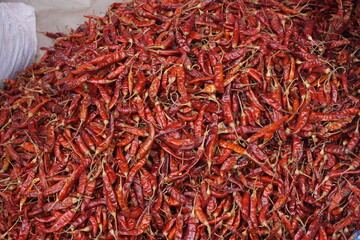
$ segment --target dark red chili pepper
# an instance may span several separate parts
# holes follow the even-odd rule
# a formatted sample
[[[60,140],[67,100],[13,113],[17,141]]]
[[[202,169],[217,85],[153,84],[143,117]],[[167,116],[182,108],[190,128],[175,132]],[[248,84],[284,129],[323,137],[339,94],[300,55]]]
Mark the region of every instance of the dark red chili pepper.
[[[67,180],[65,184],[59,193],[58,199],[60,200],[60,201],[65,199],[69,194],[69,192],[75,183],[75,181],[79,178],[81,174],[85,169],[89,163],[84,162],[76,168]]]
[[[321,215],[318,215],[312,223],[310,224],[308,229],[305,235],[302,239],[307,239],[305,240],[312,239],[313,239],[317,233],[320,227],[320,224],[322,217]]]
[[[50,233],[55,232],[60,230],[68,224],[69,224],[71,220],[72,220],[76,213],[76,210],[74,209],[70,209],[65,213],[49,228],[42,230],[46,233]]]

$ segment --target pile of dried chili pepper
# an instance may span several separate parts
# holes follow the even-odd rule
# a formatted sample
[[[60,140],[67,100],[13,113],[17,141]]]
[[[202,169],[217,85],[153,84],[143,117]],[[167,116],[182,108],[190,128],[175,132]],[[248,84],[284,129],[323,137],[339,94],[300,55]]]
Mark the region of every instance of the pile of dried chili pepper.
[[[4,79],[5,87],[0,93],[0,239],[189,239],[348,239],[355,230],[360,230],[360,157],[359,146],[360,4],[350,0],[258,0],[209,0],[161,1],[137,0],[130,3],[113,3],[104,16],[85,16],[88,20],[70,33],[46,33],[56,40],[53,47],[47,48],[43,58],[13,79]]]

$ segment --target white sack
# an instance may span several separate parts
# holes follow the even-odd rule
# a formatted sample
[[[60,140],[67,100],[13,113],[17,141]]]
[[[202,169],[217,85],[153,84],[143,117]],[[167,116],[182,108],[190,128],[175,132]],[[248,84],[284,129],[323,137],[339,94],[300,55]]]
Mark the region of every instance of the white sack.
[[[10,2],[0,2],[0,86],[4,78],[13,78],[16,72],[22,72],[34,59],[37,45],[35,9],[31,6],[22,3]]]

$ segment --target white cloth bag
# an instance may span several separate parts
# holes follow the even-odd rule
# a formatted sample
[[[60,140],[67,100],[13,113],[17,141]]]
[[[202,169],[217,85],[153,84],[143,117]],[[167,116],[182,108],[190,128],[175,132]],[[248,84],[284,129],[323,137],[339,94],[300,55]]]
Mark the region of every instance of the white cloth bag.
[[[32,63],[35,57],[37,47],[36,26],[35,10],[33,7],[23,3],[11,2],[0,2],[0,85],[2,85],[2,80],[5,78],[13,78],[16,73],[23,71],[26,67]]]

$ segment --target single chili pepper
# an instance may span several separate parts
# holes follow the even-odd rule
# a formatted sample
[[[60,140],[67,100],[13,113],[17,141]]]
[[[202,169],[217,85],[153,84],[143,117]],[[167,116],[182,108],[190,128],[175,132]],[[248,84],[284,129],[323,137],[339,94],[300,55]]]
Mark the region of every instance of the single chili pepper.
[[[239,207],[241,207],[241,211],[243,218],[247,221],[249,221],[250,205],[250,194],[249,192],[245,192],[243,196],[242,195],[241,206],[239,204]]]
[[[44,196],[47,196],[61,191],[61,190],[64,186],[66,182],[65,180],[62,180],[60,181],[48,188],[43,192]]]
[[[175,33],[175,37],[176,41],[178,44],[180,48],[180,50],[181,52],[190,53],[191,51],[185,39],[180,33],[181,32],[177,31]]]
[[[30,233],[32,223],[30,222],[29,221],[27,214],[27,210],[25,210],[24,215],[24,219],[22,221],[20,232],[18,238],[19,239],[23,240],[27,239]]]
[[[288,196],[283,196],[279,197],[277,201],[276,201],[274,205],[274,209],[279,210],[285,205],[288,200]]]
[[[83,162],[73,171],[73,172],[67,180],[65,184],[61,190],[58,196],[58,199],[61,201],[65,199],[68,195],[70,190],[73,186],[74,185],[76,180],[80,177],[81,174],[86,168],[89,163]]]
[[[150,214],[145,214],[141,219],[141,221],[137,225],[135,229],[127,230],[118,230],[118,233],[122,235],[129,236],[136,236],[140,235],[147,229],[150,224],[150,222],[152,218]]]
[[[26,179],[22,184],[20,188],[17,196],[19,197],[23,195],[24,195],[25,191],[27,191],[35,177],[35,172],[33,171],[28,171],[27,177]]]
[[[91,210],[87,210],[84,214],[83,212],[81,215],[78,216],[76,214],[74,218],[75,220],[71,223],[70,228],[71,229],[75,229],[87,220],[94,211],[94,210],[89,209]]]
[[[51,216],[41,218],[36,216],[34,218],[37,222],[46,223],[52,222],[56,220],[57,218],[57,217],[53,215]]]
[[[145,110],[145,116],[147,121],[155,125],[156,123],[155,117],[154,116],[152,112],[149,107],[147,107],[143,110]]]
[[[189,18],[182,27],[182,31],[185,36],[190,34],[190,33],[194,27],[195,21],[195,14],[191,14]]]
[[[246,155],[247,154],[246,149],[243,148],[238,145],[235,144],[227,141],[219,140],[218,142],[219,146],[223,147],[224,148],[230,149],[240,154]]]
[[[114,136],[116,138],[120,136],[125,138],[123,139],[115,145],[119,146],[125,146],[127,145],[134,139],[135,135],[138,136],[147,136],[147,132],[145,130],[134,127],[131,126],[131,125],[119,123],[115,123],[115,127],[120,126],[122,127],[118,127],[119,129],[124,131],[124,132],[115,133]],[[126,133],[124,135],[124,133],[125,132],[128,132]]]
[[[256,213],[257,211],[257,192],[255,191],[251,194],[250,199],[250,221],[251,221],[254,228],[257,229],[258,229],[258,221]]]
[[[268,226],[268,220],[267,216],[269,212],[269,209],[271,205],[272,204],[268,203],[262,207],[259,213],[258,217],[258,221],[261,227],[262,226]]]
[[[91,155],[90,154],[90,150],[80,135],[73,137],[75,138],[77,147],[81,153],[87,156]]]
[[[91,179],[91,180],[87,182],[85,187],[84,194],[84,198],[81,204],[81,211],[84,211],[85,208],[87,208],[87,206],[91,200],[91,198],[93,194],[96,187],[96,183]]]
[[[210,226],[208,222],[207,218],[203,211],[201,207],[201,204],[199,195],[196,195],[194,199],[194,209],[197,219],[202,223],[209,228],[210,228]]]
[[[74,209],[70,209],[65,213],[49,228],[42,230],[46,233],[50,233],[58,231],[64,227],[68,224],[69,224],[71,220],[72,220],[76,213],[76,210]]]
[[[269,203],[270,201],[270,199],[269,199],[273,192],[273,184],[271,183],[269,183],[265,188],[261,197],[261,202],[263,207]]]
[[[215,85],[217,92],[222,93],[224,93],[224,83],[223,68],[223,64],[221,63],[217,63],[214,67],[215,80],[214,78]]]
[[[304,239],[313,239],[316,235],[320,227],[321,219],[322,221],[322,216],[320,215],[318,215],[315,219],[310,225],[308,230],[303,238]]]
[[[102,178],[104,186],[104,193],[107,205],[111,215],[115,218],[115,214],[117,207],[118,209],[117,199],[116,197],[113,189],[110,182],[109,177],[105,171],[103,169]]]
[[[184,239],[187,240],[194,240],[197,232],[197,225],[196,218],[194,212],[192,212],[189,217],[187,223],[187,227],[184,234]]]
[[[300,228],[294,236],[294,240],[295,238],[297,240],[302,239],[303,235],[304,237],[305,231],[303,228]]]
[[[104,165],[104,169],[106,173],[106,174],[108,177],[111,185],[115,183],[117,179],[117,178],[116,174],[114,170],[110,165],[111,164],[105,163]]]
[[[293,132],[293,134],[297,134],[302,128],[305,125],[310,114],[311,109],[310,105],[308,105],[304,107],[300,110],[299,116],[296,127],[295,128]]]
[[[41,107],[50,101],[52,101],[52,99],[47,99],[43,101],[37,105],[28,112],[29,117],[31,117],[38,112]]]
[[[115,124],[114,123],[114,116],[112,115],[110,115],[110,131],[109,135],[101,144],[96,147],[95,155],[96,155],[102,152],[107,148],[108,148],[113,139],[114,133]],[[106,125],[105,121],[107,120],[104,121],[105,125]]]
[[[285,122],[288,117],[286,115],[281,118],[277,120],[277,121],[270,125],[268,125],[264,127],[259,131],[247,139],[248,142],[252,142],[263,136],[265,133],[272,132],[276,131],[281,125],[282,124]]]
[[[152,123],[150,123],[148,124],[149,128],[149,135],[148,137],[140,147],[137,154],[137,158],[140,159],[144,157],[149,151],[154,141],[155,131],[155,129]]]
[[[230,157],[226,160],[225,160],[221,167],[220,172],[221,170],[220,175],[222,177],[224,177],[225,173],[226,173],[234,167],[237,162],[237,158],[235,157]]]

